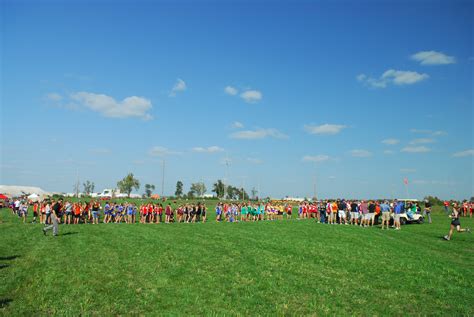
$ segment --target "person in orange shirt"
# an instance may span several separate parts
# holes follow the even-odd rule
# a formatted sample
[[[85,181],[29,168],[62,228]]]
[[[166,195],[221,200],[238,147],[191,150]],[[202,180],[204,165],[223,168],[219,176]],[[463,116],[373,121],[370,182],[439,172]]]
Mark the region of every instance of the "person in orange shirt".
[[[79,220],[81,215],[81,204],[79,203],[75,203],[73,207],[74,217],[74,224],[79,224]]]

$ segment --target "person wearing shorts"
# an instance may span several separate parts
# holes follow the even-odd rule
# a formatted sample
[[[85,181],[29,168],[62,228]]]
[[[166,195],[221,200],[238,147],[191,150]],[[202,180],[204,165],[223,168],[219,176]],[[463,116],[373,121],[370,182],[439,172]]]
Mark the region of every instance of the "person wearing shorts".
[[[342,200],[338,202],[338,208],[339,224],[341,224],[344,222],[345,225],[348,225],[346,217],[347,204],[346,203],[344,200]]]
[[[362,227],[366,227],[368,223],[368,206],[367,202],[363,201],[361,201],[359,208],[359,210],[361,215],[361,219],[360,226]]]
[[[167,207],[166,205],[165,214],[165,223],[170,223],[172,210],[170,203],[168,203]]]
[[[404,207],[405,209],[403,202],[400,201],[395,203],[394,212],[394,222],[395,230],[400,230],[400,214],[404,212]]]
[[[374,225],[374,221],[376,206],[375,202],[371,201],[370,202],[368,206],[368,224],[369,226],[373,226]]]
[[[33,219],[32,223],[36,223],[36,219],[38,216],[38,212],[39,206],[38,202],[35,202],[33,206]]]
[[[286,207],[286,218],[288,219],[292,217],[292,208],[291,204],[288,204]]]
[[[64,223],[67,224],[71,224],[72,213],[73,205],[68,201],[67,201],[64,208],[65,214],[65,219]]]
[[[454,231],[455,228],[458,233],[460,233],[466,232],[471,233],[471,231],[469,228],[463,229],[461,229],[461,226],[459,216],[460,216],[459,211],[458,205],[455,203],[453,203],[452,212],[450,216],[451,220],[450,229],[448,235],[444,236],[443,238],[448,241],[451,240],[452,235]]]
[[[201,209],[202,224],[203,223],[205,223],[207,218],[207,209],[205,204],[202,204]]]
[[[353,201],[350,205],[351,212],[351,216],[350,223],[353,225],[358,225],[359,215],[359,207],[357,203],[358,202]]]
[[[389,229],[390,215],[390,207],[388,203],[388,201],[384,201],[380,206],[382,218],[382,231],[384,228],[384,223],[386,227],[386,229]]]
[[[98,203],[96,202],[95,202],[92,207],[93,224],[98,224],[99,222],[99,209],[100,207]]]
[[[248,209],[246,205],[244,204],[241,208],[241,217],[240,221],[246,221],[247,217]]]

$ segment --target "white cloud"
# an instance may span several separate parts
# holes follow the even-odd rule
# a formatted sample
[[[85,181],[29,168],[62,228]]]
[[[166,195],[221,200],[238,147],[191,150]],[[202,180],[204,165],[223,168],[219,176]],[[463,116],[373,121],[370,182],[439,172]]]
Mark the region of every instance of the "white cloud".
[[[245,102],[250,103],[255,103],[261,100],[263,96],[261,92],[257,90],[248,90],[240,94],[240,96]]]
[[[399,143],[400,141],[400,140],[392,138],[388,138],[390,139],[386,139],[382,141],[383,144],[390,145],[395,145]]]
[[[235,88],[231,86],[226,86],[224,89],[224,91],[226,94],[234,96],[238,94],[238,90]]]
[[[435,139],[429,138],[419,138],[417,139],[411,140],[409,144],[413,145],[422,144],[428,144],[435,143],[436,141]]]
[[[269,137],[271,137],[279,139],[286,139],[289,137],[276,129],[270,128],[268,129],[263,129],[249,130],[239,131],[231,134],[230,137],[236,139],[263,139]]]
[[[439,130],[435,131],[426,129],[410,129],[410,132],[418,134],[425,134],[433,136],[442,136],[447,135],[447,132],[445,131]]]
[[[366,74],[361,74],[356,77],[358,81],[363,83],[373,88],[386,88],[388,84],[403,85],[411,85],[429,78],[429,75],[425,74],[421,74],[417,72],[413,71],[403,71],[399,70],[389,69],[382,74],[379,78],[375,78],[365,75]]]
[[[329,176],[328,179],[336,179],[336,176]]]
[[[203,153],[215,153],[224,151],[224,149],[217,146],[211,146],[209,147],[195,147],[191,150],[194,152]]]
[[[49,93],[44,97],[48,100],[54,102],[60,102],[63,98],[60,94],[56,93]]]
[[[246,160],[251,163],[254,164],[263,164],[263,160],[256,158],[247,158]]]
[[[128,97],[119,102],[118,102],[112,97],[102,94],[98,94],[86,92],[79,92],[71,95],[71,98],[82,107],[85,107],[91,110],[99,113],[106,117],[116,118],[137,117],[148,120],[152,119],[152,117],[148,112],[152,109],[152,104],[148,99],[135,96]]]
[[[416,169],[410,168],[402,168],[401,167],[400,172],[405,173],[415,173],[416,171]]]
[[[239,129],[244,128],[244,125],[240,122],[236,121],[232,123],[231,127],[235,129]]]
[[[314,162],[318,163],[319,162],[323,162],[328,160],[331,158],[327,155],[319,155],[311,156],[307,155],[302,158],[302,161],[307,162]]]
[[[390,155],[396,153],[394,151],[390,150],[385,150],[383,153],[387,155]]]
[[[413,84],[415,83],[423,80],[428,78],[430,77],[426,74],[422,74],[412,71],[402,71],[390,69],[385,72],[382,76],[383,79],[391,79],[395,84],[400,85],[404,85]]]
[[[447,135],[447,132],[439,130],[440,131],[435,131],[431,134],[434,136],[440,136]]]
[[[169,95],[170,97],[174,97],[178,94],[177,93],[185,91],[187,88],[186,84],[183,80],[178,78],[177,81],[173,87]]]
[[[457,184],[456,182],[450,181],[431,180],[424,180],[416,179],[418,180],[413,180],[412,183],[418,185],[436,185],[449,186],[453,186]]]
[[[324,134],[331,135],[338,134],[343,129],[347,127],[344,125],[326,124],[325,124],[317,126],[313,125],[305,125],[304,128],[307,133],[314,134]]]
[[[351,155],[351,156],[356,157],[363,158],[372,156],[372,153],[366,150],[359,149],[355,149],[350,151]]]
[[[460,151],[462,152],[457,152],[453,154],[453,157],[461,157],[474,156],[474,149],[468,149],[470,150]]]
[[[425,146],[407,146],[402,149],[401,152],[414,153],[423,153],[430,152],[431,150],[431,149]]]
[[[110,154],[111,152],[111,150],[107,148],[93,148],[88,151],[94,154],[103,155]]]
[[[411,59],[420,62],[421,65],[441,65],[452,64],[456,63],[456,61],[455,57],[446,55],[445,54],[441,52],[431,51],[421,51],[411,56]]]
[[[155,146],[150,149],[149,154],[152,156],[156,156],[161,157],[169,155],[173,155],[180,154],[179,152],[173,151],[168,149],[168,148],[160,146]]]

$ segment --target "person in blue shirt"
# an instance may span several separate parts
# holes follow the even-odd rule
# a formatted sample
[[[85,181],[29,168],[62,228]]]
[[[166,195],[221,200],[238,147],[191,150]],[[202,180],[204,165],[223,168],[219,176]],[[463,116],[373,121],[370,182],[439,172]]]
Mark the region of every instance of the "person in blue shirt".
[[[220,204],[219,203],[216,207],[216,222],[217,222],[221,221],[222,209]]]
[[[404,203],[400,201],[401,202],[396,202],[396,204],[394,210],[394,222],[395,230],[400,230],[400,213],[401,215],[404,211]]]
[[[103,223],[108,223],[110,219],[111,215],[110,214],[110,206],[108,202],[107,202],[104,207],[104,219]]]
[[[380,205],[381,210],[382,220],[382,231],[384,228],[384,224],[386,224],[386,229],[389,229],[390,213],[390,207],[388,203],[388,201],[383,201],[385,202]]]

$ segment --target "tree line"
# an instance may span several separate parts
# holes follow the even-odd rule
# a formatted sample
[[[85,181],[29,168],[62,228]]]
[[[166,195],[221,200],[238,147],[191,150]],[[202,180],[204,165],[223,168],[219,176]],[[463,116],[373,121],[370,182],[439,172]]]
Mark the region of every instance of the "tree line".
[[[215,196],[220,199],[239,199],[246,200],[251,199],[256,199],[258,193],[256,189],[252,187],[251,194],[251,198],[249,195],[244,188],[240,188],[229,184],[226,184],[220,179],[213,184],[211,192],[215,193]],[[177,198],[195,198],[202,197],[207,191],[206,185],[202,182],[191,183],[188,193],[184,193],[184,186],[183,182],[179,180],[176,184],[176,189],[174,195]],[[132,191],[140,189],[140,182],[131,172],[122,179],[117,182],[117,187],[121,193],[125,193],[129,198]],[[88,180],[83,183],[83,194],[89,196],[94,192],[95,186],[94,182]],[[152,184],[145,184],[145,191],[142,197],[146,197],[150,198],[156,186]],[[74,188],[77,194],[78,188],[75,183]]]

